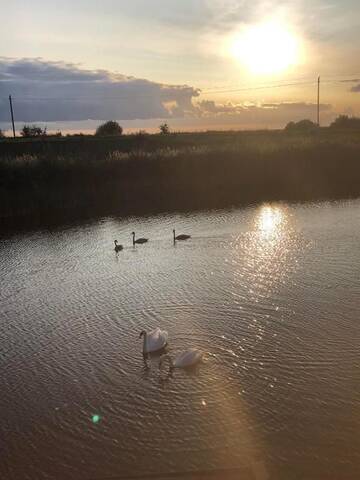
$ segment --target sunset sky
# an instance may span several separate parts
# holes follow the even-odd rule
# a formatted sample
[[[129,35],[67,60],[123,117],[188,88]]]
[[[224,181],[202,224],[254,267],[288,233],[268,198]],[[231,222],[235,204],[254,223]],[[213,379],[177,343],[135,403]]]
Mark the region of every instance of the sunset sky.
[[[289,121],[305,118],[315,119],[316,78],[321,75],[321,124],[327,124],[340,113],[360,116],[360,4],[358,0],[300,0],[286,1],[230,0],[101,0],[64,0],[57,2],[50,0],[15,0],[11,2],[0,0],[1,11],[6,13],[6,21],[2,21],[0,49],[0,128],[9,129],[8,95],[12,94],[18,129],[25,122],[45,123],[49,129],[82,130],[94,129],[102,120],[117,119],[125,128],[153,130],[163,118],[176,130],[210,129],[279,128]]]

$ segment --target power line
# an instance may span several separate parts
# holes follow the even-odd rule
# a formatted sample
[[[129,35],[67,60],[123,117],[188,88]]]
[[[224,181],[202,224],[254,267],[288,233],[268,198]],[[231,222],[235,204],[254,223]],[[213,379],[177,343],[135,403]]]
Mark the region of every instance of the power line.
[[[97,100],[122,100],[133,99],[135,95],[137,99],[138,98],[154,98],[155,94],[146,94],[140,95],[135,93],[134,96],[125,95],[113,96],[110,97],[106,96],[100,96],[96,97],[92,95],[81,96],[73,97],[46,97],[24,96],[21,95],[16,97],[17,99],[24,100],[32,101],[36,100],[43,101],[69,101],[90,100],[88,99]],[[315,81],[307,81],[309,82],[293,83],[273,85],[267,85],[255,87],[244,87],[235,89],[223,90],[218,90],[200,91],[200,95],[205,94],[234,93],[238,92],[247,91],[252,91],[276,88],[280,88],[285,87],[301,85],[308,85],[315,84]],[[163,95],[156,95],[161,98]],[[166,98],[171,96],[167,95],[166,94]]]
[[[130,95],[129,93],[125,95],[107,96],[105,94],[100,96],[88,95],[73,97],[59,97],[32,96],[30,95],[26,96],[22,95],[16,96],[17,100],[32,102],[37,101],[87,101],[91,100],[96,101],[117,101],[141,98],[152,98],[156,97],[163,98],[171,98],[170,94],[160,93],[139,94],[134,92]],[[204,90],[199,90],[199,95],[214,95],[228,93],[237,93],[255,91],[274,89],[311,85],[315,85],[317,81],[315,80],[308,80],[304,81],[295,81],[287,83],[269,83],[257,86],[245,86],[237,88],[224,88]],[[329,76],[324,78],[343,78],[342,80],[328,80],[322,81],[322,83],[329,84],[339,84],[339,83],[360,81],[358,78],[344,78],[345,77],[350,77],[350,75],[335,75],[331,77]],[[10,108],[12,111],[11,97],[9,95]],[[360,74],[355,73],[351,77],[360,76]],[[1,98],[5,100],[5,96]]]
[[[168,97],[170,94],[161,94],[161,93],[157,95],[153,93],[145,94],[139,94],[135,92],[131,94],[111,96],[100,96],[88,95],[73,97],[47,97],[33,96],[29,95],[27,96],[21,95],[16,97],[19,99],[28,100],[68,100],[68,101],[92,99],[97,100],[113,100],[130,99],[135,97],[138,98],[153,98],[154,96],[163,97]],[[230,93],[234,92],[267,89],[301,85],[314,84],[313,80],[310,81],[302,82],[285,83],[277,84],[267,84],[259,86],[253,87],[243,87],[231,89],[222,89],[200,90],[200,94],[219,93]]]
[[[212,94],[212,95],[220,93],[233,93],[246,91],[261,90],[286,87],[295,86],[310,85],[314,85],[318,82],[315,80],[310,81],[283,84],[273,85],[266,85],[255,87],[246,87],[233,89],[217,90],[210,90],[206,91],[206,90],[201,91],[202,94]],[[328,80],[321,83],[330,84],[341,83],[346,80],[342,80],[332,81]],[[359,81],[356,79],[347,79],[348,82],[355,81]]]
[[[279,88],[292,86],[305,85],[310,85],[316,83],[313,81],[308,81],[306,82],[301,82],[272,85],[266,85],[254,87],[244,87],[235,89],[221,90],[215,90],[203,91],[200,93],[209,94],[228,93],[232,93],[246,91],[261,90],[266,89]]]
[[[257,87],[248,87],[251,88],[269,88],[281,86],[294,85],[299,85],[315,83],[315,80],[313,80],[313,77],[303,77],[295,79],[289,79],[287,83],[269,82],[262,84]],[[224,89],[227,91],[231,89],[235,89],[237,90],[241,88],[248,88],[247,86],[237,85],[229,86],[231,85],[225,85],[214,88],[202,89],[202,93],[207,93],[219,91]],[[329,81],[336,78],[353,77],[360,77],[360,73],[353,73],[351,74],[342,74],[326,75],[322,75],[322,79],[327,79],[327,83],[336,83],[336,81]],[[338,82],[342,82],[349,81],[347,82],[356,81],[360,81],[360,78],[346,78],[343,80],[337,80]]]
[[[110,96],[103,95],[103,96],[86,95],[79,97],[58,97],[30,96],[32,95],[27,96],[21,95],[16,97],[17,99],[25,101],[75,101],[88,100],[90,99],[96,101],[101,100],[105,101],[134,99],[134,97],[139,98],[152,98],[156,97],[163,98],[161,97],[169,98],[170,94],[158,94],[154,93],[144,94],[139,94],[134,92],[133,94]],[[294,86],[315,85],[317,80],[308,80],[308,81],[274,84],[266,84],[253,87],[249,86],[227,89],[217,89],[201,90],[199,91],[200,95],[213,95],[227,93],[238,93],[242,92],[284,88]],[[355,81],[359,80],[355,78],[348,78],[344,80],[332,80],[324,81],[321,83],[331,84]]]

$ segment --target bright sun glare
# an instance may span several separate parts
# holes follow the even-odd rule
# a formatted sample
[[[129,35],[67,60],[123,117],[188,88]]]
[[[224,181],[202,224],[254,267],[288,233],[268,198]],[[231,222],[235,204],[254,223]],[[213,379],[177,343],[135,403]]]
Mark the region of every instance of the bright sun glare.
[[[263,233],[274,233],[281,224],[283,220],[283,215],[282,211],[279,207],[263,206],[257,219],[257,225],[259,230]]]
[[[285,24],[279,21],[271,20],[262,23],[247,27],[240,32],[234,35],[230,43],[230,53],[254,74],[269,74],[281,72],[285,70],[299,61],[299,42],[297,38]]]

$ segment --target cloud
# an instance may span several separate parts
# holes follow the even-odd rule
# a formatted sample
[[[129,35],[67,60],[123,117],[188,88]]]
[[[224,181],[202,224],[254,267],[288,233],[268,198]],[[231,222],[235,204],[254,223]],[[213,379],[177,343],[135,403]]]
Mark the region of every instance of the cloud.
[[[253,104],[234,104],[230,102],[223,104],[219,104],[211,100],[203,100],[196,104],[197,107],[196,114],[204,119],[214,119],[217,123],[245,125],[254,127],[261,126],[269,128],[279,128],[284,126],[288,121],[296,121],[304,119],[315,119],[316,115],[317,103],[295,102],[269,103],[265,103],[257,105]],[[330,104],[320,104],[320,110],[322,114],[322,120],[325,124],[332,120],[335,115]]]
[[[355,83],[360,82],[360,79],[359,78],[355,78],[353,79],[349,79],[341,80],[341,83]]]
[[[9,123],[9,116],[8,94],[13,96],[15,118],[17,122],[59,123],[64,122],[70,124],[75,122],[102,121],[113,119],[121,121],[123,126],[139,127],[143,124],[158,123],[157,119],[166,118],[172,127],[207,128],[222,126],[226,128],[280,128],[290,121],[316,118],[316,104],[301,102],[266,103],[261,104],[228,102],[219,103],[211,99],[199,100],[200,91],[188,85],[169,85],[136,78],[105,70],[85,70],[76,65],[62,62],[51,62],[40,59],[0,59],[0,122]],[[328,124],[335,116],[331,106],[323,103],[320,107],[322,124]]]
[[[193,110],[192,98],[199,96],[199,91],[187,85],[167,85],[103,70],[85,70],[74,64],[46,61],[40,58],[34,59],[14,59],[0,58],[0,121],[9,121],[8,106],[8,95],[12,94],[16,120],[23,122],[37,122],[76,121],[89,119],[104,120],[112,119],[123,120],[158,118],[169,118],[182,116]]]
[[[353,92],[360,92],[360,83],[357,85],[352,87],[350,91]]]

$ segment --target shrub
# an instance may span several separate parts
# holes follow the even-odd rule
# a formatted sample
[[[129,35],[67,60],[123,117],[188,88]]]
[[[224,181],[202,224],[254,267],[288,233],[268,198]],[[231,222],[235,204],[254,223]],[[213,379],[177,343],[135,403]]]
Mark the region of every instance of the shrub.
[[[1,129],[0,130],[0,139],[3,138],[5,138],[5,135]]]
[[[135,136],[138,138],[142,138],[147,136],[149,134],[145,131],[147,130],[143,130],[141,129],[135,133]]]
[[[122,134],[123,130],[121,126],[115,121],[107,121],[99,126],[96,130],[95,135],[98,136],[119,136]]]
[[[47,126],[43,129],[40,127],[34,124],[33,125],[29,125],[25,124],[20,132],[22,137],[29,138],[38,137],[47,135]]]
[[[308,119],[304,119],[297,122],[292,121],[287,124],[285,128],[285,131],[290,132],[301,132],[308,133],[316,131],[319,128],[317,124]]]
[[[346,129],[360,129],[360,118],[354,117],[350,117],[346,115],[340,115],[332,122],[330,126],[331,128]]]
[[[170,129],[167,123],[164,123],[159,126],[160,132],[162,134],[168,134],[170,133]]]

